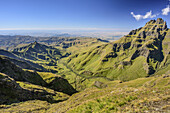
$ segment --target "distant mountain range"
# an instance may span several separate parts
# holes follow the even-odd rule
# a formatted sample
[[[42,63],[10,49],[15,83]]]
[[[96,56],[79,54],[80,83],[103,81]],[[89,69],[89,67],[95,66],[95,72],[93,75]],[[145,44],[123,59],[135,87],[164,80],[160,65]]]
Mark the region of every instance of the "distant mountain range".
[[[40,37],[24,36],[20,35],[12,36],[4,35],[0,35],[0,48],[2,49],[9,50],[13,50],[14,48],[18,48],[29,44],[32,43],[36,42],[35,41],[40,43],[52,46],[59,46],[65,48],[67,48],[71,46],[81,42],[82,44],[82,40],[90,39],[94,40],[92,38],[86,37],[55,37],[57,36],[53,37]],[[105,41],[104,39],[103,41]]]

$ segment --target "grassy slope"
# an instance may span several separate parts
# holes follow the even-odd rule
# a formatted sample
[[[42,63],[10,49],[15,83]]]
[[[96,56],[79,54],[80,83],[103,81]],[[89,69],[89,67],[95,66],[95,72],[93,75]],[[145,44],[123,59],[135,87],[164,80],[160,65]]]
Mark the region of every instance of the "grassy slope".
[[[162,76],[159,77],[141,78],[127,82],[122,83],[118,83],[121,81],[114,81],[107,83],[108,87],[103,89],[94,88],[90,88],[77,94],[75,94],[66,101],[61,103],[51,105],[50,109],[46,111],[49,112],[66,112],[75,113],[79,112],[83,113],[100,112],[98,113],[109,112],[131,112],[142,112],[147,111],[151,112],[156,111],[158,112],[163,111],[167,111],[169,108],[168,104],[170,91],[169,92],[170,84],[169,86],[170,79],[169,77],[165,78]]]
[[[120,81],[119,80],[108,82],[106,83],[107,87],[105,88],[97,88],[95,87],[89,88],[81,92],[77,93],[73,95],[67,100],[63,102],[52,104],[49,103],[45,101],[36,100],[28,101],[20,103],[16,103],[11,105],[1,105],[0,108],[1,106],[0,112],[25,112],[46,113],[44,112],[52,113],[56,113],[54,112],[60,113],[64,112],[73,113],[89,113],[93,112],[100,113],[106,112],[110,113],[115,112],[170,112],[168,111],[170,107],[168,104],[170,97],[170,90],[169,92],[170,84],[169,86],[170,79],[169,75],[163,75],[161,76],[145,78],[141,78],[134,80],[126,82],[120,83]],[[31,86],[32,87],[37,88],[37,86]],[[29,89],[31,88],[26,86],[24,86]]]

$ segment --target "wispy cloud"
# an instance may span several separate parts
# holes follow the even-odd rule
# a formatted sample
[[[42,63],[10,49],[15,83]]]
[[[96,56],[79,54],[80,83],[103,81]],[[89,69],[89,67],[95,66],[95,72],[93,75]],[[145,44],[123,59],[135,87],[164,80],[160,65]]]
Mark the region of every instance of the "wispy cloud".
[[[152,11],[149,11],[148,13],[147,11],[145,15],[141,15],[139,14],[135,15],[134,12],[131,12],[131,15],[138,21],[142,19],[153,18],[157,16],[158,15],[160,14],[153,14],[152,16]]]
[[[166,8],[162,9],[162,15],[168,15],[168,14],[170,11],[170,6],[169,4]]]
[[[141,15],[139,14],[135,15],[134,12],[131,12],[131,15],[138,21],[142,19],[153,18],[159,15],[160,14],[153,14],[152,16],[152,11],[148,12],[147,11],[145,15]],[[163,9],[162,10],[162,15],[168,15],[169,12],[170,14],[170,5],[167,5],[167,7]],[[170,0],[169,1],[170,3]]]

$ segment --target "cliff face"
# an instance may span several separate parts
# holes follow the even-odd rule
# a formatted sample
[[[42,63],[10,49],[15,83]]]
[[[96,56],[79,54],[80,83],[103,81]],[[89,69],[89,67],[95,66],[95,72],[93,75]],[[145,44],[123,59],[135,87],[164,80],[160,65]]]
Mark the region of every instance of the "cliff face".
[[[80,74],[85,74],[83,73],[88,71],[90,74],[91,72],[90,76],[101,76],[113,79],[129,80],[141,77],[148,76],[152,75],[158,72],[164,68],[164,71],[160,72],[162,73],[166,73],[168,66],[165,67],[165,65],[169,65],[169,61],[170,41],[170,31],[167,27],[166,23],[163,19],[159,18],[156,20],[152,20],[146,23],[145,26],[138,29],[133,30],[127,35],[123,37],[119,40],[112,43],[102,45],[97,47],[90,50],[84,51],[85,52],[75,54],[70,56],[67,61],[68,64],[71,68],[80,72]]]
[[[144,65],[144,69],[145,69],[147,74],[150,75],[155,73],[160,64],[163,60],[164,59],[163,46],[163,40],[169,37],[166,37],[169,30],[167,27],[166,22],[160,18],[159,17],[156,21],[154,20],[149,21],[143,28],[136,30],[139,32],[135,32],[135,35],[130,35],[134,33],[130,32],[128,36],[132,36],[136,39],[131,40],[134,41],[130,44],[132,44],[132,49],[135,48],[137,48],[135,52],[133,54],[131,58],[131,60],[133,60],[140,56],[142,56],[146,58],[146,62]],[[153,64],[155,65],[152,65]]]

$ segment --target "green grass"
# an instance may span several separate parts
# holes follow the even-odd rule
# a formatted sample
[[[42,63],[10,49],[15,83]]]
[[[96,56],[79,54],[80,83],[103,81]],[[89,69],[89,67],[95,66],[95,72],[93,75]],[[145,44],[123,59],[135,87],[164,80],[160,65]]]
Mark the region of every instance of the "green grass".
[[[131,111],[140,112],[144,112],[148,111],[149,112],[153,112],[157,107],[161,111],[163,107],[166,107],[170,92],[169,91],[170,85],[168,84],[170,79],[169,77],[165,78],[162,77],[165,75],[158,77],[141,78],[127,82],[119,83],[121,81],[117,81],[107,82],[108,87],[100,89],[95,87],[87,89],[70,97],[67,101],[60,103],[51,105],[50,109],[46,111],[49,112],[62,112],[75,113],[79,112],[83,113],[90,112],[97,112],[101,113],[106,112],[112,113],[113,112],[133,112]],[[158,103],[159,107],[155,106],[154,102],[158,102],[156,101],[160,102]],[[168,108],[167,107],[164,111],[168,110]]]
[[[49,103],[45,101],[36,100],[32,100],[30,101],[29,101],[17,103],[10,105],[0,105],[1,109],[0,108],[0,112],[5,113],[15,113],[24,112],[39,113],[45,113],[45,112],[49,107],[50,104]]]
[[[49,83],[55,79],[55,77],[61,77],[61,76],[53,73],[47,72],[38,72],[38,73],[43,79],[46,83]]]
[[[68,95],[61,92],[53,91],[55,90],[51,89],[37,85],[35,85],[30,83],[18,81],[16,82],[19,83],[19,84],[22,88],[30,91],[39,92],[46,92],[53,95],[52,97],[53,101],[60,101],[68,99],[69,96]]]

